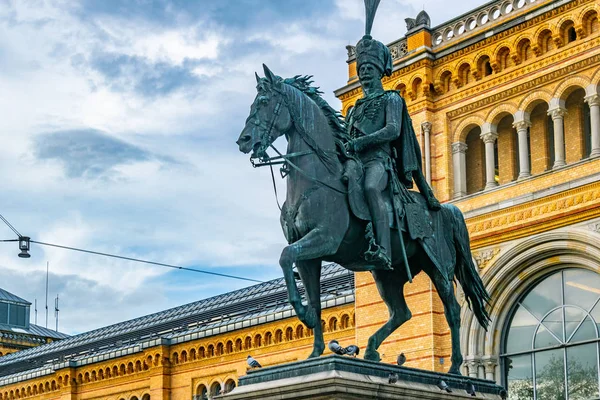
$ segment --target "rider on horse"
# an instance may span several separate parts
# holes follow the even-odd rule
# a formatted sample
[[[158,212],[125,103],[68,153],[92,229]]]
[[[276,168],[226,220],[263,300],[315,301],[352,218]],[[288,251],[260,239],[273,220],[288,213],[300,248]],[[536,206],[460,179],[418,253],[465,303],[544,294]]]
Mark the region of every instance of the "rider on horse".
[[[391,269],[391,243],[389,217],[384,196],[390,196],[389,189],[394,179],[406,188],[412,188],[414,180],[420,192],[425,198],[429,209],[438,210],[440,205],[423,175],[421,153],[404,100],[397,91],[384,91],[381,80],[383,75],[390,76],[392,72],[392,58],[388,47],[371,37],[367,28],[367,33],[358,43],[356,47],[357,69],[364,96],[356,102],[355,106],[347,117],[347,124],[349,140],[345,145],[348,152],[356,155],[363,165],[364,171],[364,190],[372,221],[377,249],[371,255],[370,259],[379,269]]]

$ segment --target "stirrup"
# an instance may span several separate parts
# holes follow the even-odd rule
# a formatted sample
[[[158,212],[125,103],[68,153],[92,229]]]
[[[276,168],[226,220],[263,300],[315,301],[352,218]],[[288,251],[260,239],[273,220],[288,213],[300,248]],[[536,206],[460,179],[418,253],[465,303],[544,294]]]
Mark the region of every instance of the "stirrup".
[[[391,259],[387,255],[383,248],[379,247],[374,251],[369,251],[365,252],[364,257],[366,261],[373,264],[375,270],[389,270],[389,271],[393,270]]]

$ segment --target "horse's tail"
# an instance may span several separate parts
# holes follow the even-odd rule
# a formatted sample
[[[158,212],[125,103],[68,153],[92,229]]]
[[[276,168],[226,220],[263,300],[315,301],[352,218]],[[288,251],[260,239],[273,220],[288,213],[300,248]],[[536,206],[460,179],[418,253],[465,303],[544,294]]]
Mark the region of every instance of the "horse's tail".
[[[486,305],[490,303],[490,297],[480,277],[474,264],[470,248],[470,242],[467,227],[462,213],[455,205],[445,205],[451,211],[454,241],[457,254],[456,258],[455,275],[457,279],[460,283],[465,294],[466,300],[482,327],[487,330],[490,321],[490,317],[486,309]]]

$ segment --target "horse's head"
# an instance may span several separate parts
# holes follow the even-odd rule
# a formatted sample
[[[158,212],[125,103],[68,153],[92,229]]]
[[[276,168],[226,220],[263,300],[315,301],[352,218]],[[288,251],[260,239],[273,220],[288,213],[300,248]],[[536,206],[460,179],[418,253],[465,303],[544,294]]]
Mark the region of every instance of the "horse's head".
[[[283,80],[273,74],[267,66],[263,64],[265,74],[265,78],[260,78],[256,73],[257,85],[257,95],[253,103],[244,128],[236,142],[240,151],[246,154],[252,152],[252,158],[258,158],[264,157],[269,146],[280,136],[287,132],[292,127],[292,119],[286,104],[283,91]]]

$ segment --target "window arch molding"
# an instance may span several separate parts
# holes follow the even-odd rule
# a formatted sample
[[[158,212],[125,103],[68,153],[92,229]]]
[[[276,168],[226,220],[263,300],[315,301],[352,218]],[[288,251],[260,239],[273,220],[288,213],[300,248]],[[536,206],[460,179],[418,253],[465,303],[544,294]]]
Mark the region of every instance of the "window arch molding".
[[[597,260],[600,259],[600,234],[581,228],[572,228],[567,230],[547,233],[526,239],[510,247],[502,249],[495,260],[480,273],[485,286],[492,298],[490,306],[492,320],[487,332],[479,326],[472,312],[466,306],[461,309],[461,346],[465,360],[475,359],[496,361],[501,352],[502,336],[493,333],[503,331],[507,324],[514,306],[519,299],[535,282],[552,273],[567,268],[581,268],[600,273],[600,267]],[[500,382],[500,366],[495,364],[493,371],[486,372],[486,377]],[[463,365],[463,374],[468,374],[467,368]]]

